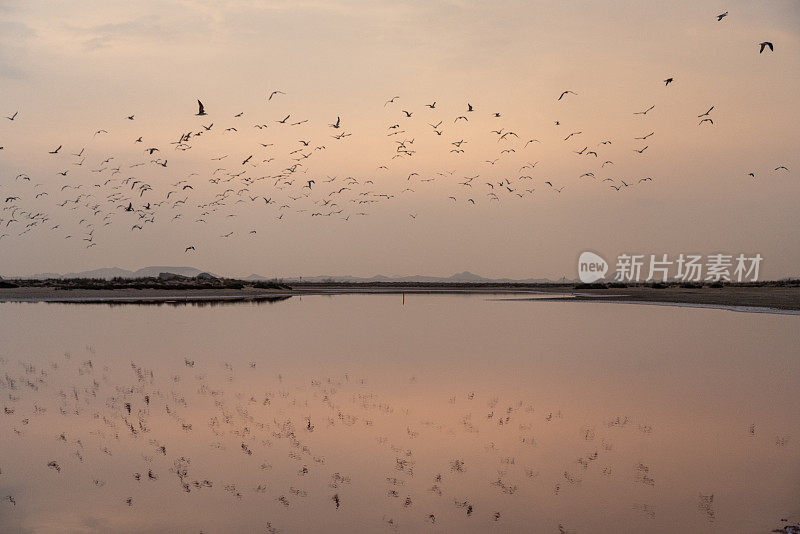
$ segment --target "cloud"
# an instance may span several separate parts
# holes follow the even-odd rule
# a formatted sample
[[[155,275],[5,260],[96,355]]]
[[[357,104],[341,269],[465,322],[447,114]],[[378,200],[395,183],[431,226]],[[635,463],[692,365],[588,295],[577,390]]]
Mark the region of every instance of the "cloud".
[[[25,24],[9,20],[4,21],[0,21],[0,79],[22,79],[25,75],[25,71],[26,45],[36,36],[36,32],[30,27]]]

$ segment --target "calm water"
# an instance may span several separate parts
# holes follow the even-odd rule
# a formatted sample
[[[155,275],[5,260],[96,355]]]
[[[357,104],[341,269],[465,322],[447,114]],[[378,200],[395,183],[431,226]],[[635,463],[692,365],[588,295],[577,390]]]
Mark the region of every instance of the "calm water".
[[[291,298],[277,303],[197,307],[18,304],[0,304],[0,532],[484,532],[766,532],[800,518],[800,317],[702,309],[592,303],[495,301],[483,296],[405,296],[361,296]]]

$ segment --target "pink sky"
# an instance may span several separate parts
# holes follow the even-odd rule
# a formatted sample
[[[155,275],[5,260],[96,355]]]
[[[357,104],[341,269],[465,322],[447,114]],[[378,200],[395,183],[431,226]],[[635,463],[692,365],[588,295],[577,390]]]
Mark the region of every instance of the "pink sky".
[[[0,115],[18,117],[0,122],[0,193],[4,199],[0,230],[0,273],[5,275],[76,271],[101,267],[187,264],[222,274],[280,276],[406,274],[448,275],[464,269],[496,277],[574,277],[578,254],[589,248],[612,260],[620,253],[762,254],[762,279],[799,274],[798,153],[800,74],[800,8],[796,2],[615,3],[553,2],[229,2],[224,9],[211,2],[184,1],[170,7],[151,1],[124,8],[103,2],[77,2],[53,8],[8,1],[0,10]],[[214,127],[179,150],[169,143],[212,123]],[[713,105],[712,124],[699,125],[697,116]],[[414,154],[392,159],[404,138]],[[759,54],[758,42],[773,41],[776,51]],[[204,102],[209,116],[195,118],[197,98]],[[491,129],[518,134],[501,140]],[[140,196],[135,181],[150,185]],[[122,211],[129,201],[140,214]],[[151,157],[142,151],[150,146],[160,149]],[[339,140],[330,137],[343,131],[353,135]],[[465,153],[451,152],[460,139]],[[328,127],[341,116],[341,129]]]

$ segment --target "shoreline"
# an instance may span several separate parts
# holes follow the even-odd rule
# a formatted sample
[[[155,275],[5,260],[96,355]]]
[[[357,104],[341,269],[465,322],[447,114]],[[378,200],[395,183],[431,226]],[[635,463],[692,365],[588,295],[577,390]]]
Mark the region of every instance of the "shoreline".
[[[312,285],[295,286],[290,289],[260,289],[249,287],[238,289],[64,289],[45,287],[0,288],[0,303],[125,304],[154,304],[262,302],[274,302],[295,296],[320,295],[381,295],[420,294],[505,296],[496,300],[527,300],[589,302],[607,302],[721,308],[747,312],[793,311],[800,312],[800,287],[793,286],[785,287],[766,286],[758,287],[727,286],[720,288],[691,288],[671,287],[660,289],[639,286],[635,287],[585,290],[567,286],[541,287],[493,286],[459,287],[444,285],[417,287],[364,286],[332,284],[328,285],[316,284]]]

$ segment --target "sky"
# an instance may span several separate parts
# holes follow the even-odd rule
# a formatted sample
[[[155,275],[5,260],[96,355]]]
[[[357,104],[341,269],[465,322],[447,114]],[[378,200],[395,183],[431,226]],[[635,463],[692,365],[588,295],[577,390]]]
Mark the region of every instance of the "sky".
[[[76,271],[115,266],[134,269],[149,265],[189,265],[224,275],[284,277],[322,275],[447,275],[466,270],[490,277],[575,277],[579,253],[591,249],[613,263],[618,254],[762,254],[761,279],[800,275],[800,151],[800,1],[763,2],[513,2],[236,1],[120,2],[4,2],[0,3],[0,272],[4,276]],[[775,50],[758,53],[761,41],[772,41]],[[209,114],[197,117],[197,98]],[[711,124],[698,117],[711,107]]]

